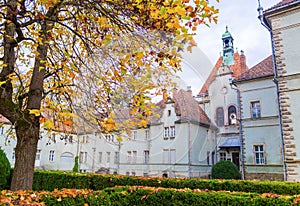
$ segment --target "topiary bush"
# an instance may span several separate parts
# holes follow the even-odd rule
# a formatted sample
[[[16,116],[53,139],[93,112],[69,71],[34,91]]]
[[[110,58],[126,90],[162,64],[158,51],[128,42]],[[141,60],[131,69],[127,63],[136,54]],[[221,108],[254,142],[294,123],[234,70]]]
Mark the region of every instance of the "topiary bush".
[[[230,161],[220,161],[212,167],[212,171],[211,174],[213,179],[241,179],[241,175],[236,165]]]
[[[6,156],[6,155],[3,150],[0,149],[0,190],[5,189],[7,189],[10,176],[11,168],[9,161]]]

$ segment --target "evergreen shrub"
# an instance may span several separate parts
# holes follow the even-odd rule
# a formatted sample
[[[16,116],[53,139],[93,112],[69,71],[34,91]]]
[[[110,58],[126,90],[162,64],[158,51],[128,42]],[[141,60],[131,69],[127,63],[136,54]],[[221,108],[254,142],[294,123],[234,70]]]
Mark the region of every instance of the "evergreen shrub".
[[[212,171],[211,174],[213,179],[241,179],[241,175],[236,165],[230,161],[220,161],[212,167]]]
[[[7,159],[6,155],[3,150],[0,149],[0,190],[9,188],[8,187],[8,184],[10,176],[11,168],[8,158]]]
[[[78,161],[79,157],[77,156],[75,157],[75,161],[72,171],[74,172],[78,172],[79,170],[79,165]]]

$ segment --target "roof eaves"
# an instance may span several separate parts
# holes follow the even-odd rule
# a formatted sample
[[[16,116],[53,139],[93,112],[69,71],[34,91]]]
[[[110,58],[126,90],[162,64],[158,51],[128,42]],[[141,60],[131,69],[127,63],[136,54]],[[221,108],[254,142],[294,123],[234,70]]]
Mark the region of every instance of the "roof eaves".
[[[292,2],[276,7],[278,6],[272,7],[271,8],[264,11],[264,14],[267,15],[278,11],[286,8],[291,7],[295,5],[300,3],[300,0],[297,0]]]
[[[237,79],[232,81],[234,83],[239,83],[244,81],[248,81],[258,79],[269,77],[273,77],[275,75],[273,74],[270,74],[266,75],[260,76],[248,78]]]

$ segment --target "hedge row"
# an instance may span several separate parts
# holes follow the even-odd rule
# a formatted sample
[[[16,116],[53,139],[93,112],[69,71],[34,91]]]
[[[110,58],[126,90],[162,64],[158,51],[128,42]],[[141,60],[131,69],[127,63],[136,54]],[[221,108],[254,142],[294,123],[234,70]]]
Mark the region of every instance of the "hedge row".
[[[54,205],[91,205],[95,206],[100,205],[148,205],[203,205],[207,206],[214,205],[236,205],[240,206],[245,205],[298,205],[299,198],[296,196],[282,196],[270,194],[265,194],[259,195],[255,193],[214,192],[206,190],[172,189],[136,186],[134,187],[125,187],[111,188],[100,191],[70,189],[56,190],[49,192],[18,191],[13,193],[8,191],[3,191],[0,195],[0,205],[45,205],[49,206]]]
[[[33,189],[38,191],[41,190],[53,191],[54,189],[71,188],[84,189],[101,190],[116,186],[148,186],[153,187],[176,188],[205,189],[217,191],[225,190],[226,191],[253,192],[262,194],[267,193],[282,194],[293,195],[300,194],[300,183],[268,181],[251,181],[229,180],[218,180],[184,179],[179,179],[140,177],[136,177],[116,175],[108,175],[86,174],[64,172],[44,171],[37,170],[34,174],[34,178]]]

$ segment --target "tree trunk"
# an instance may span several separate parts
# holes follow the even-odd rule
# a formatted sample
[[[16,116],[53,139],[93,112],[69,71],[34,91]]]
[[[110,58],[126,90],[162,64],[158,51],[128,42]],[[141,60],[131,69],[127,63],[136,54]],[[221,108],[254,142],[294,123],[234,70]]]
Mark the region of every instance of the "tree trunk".
[[[26,123],[24,121],[16,125],[17,143],[15,153],[15,158],[16,156],[14,170],[11,185],[11,190],[15,191],[18,190],[31,190],[32,188],[34,169],[35,160],[37,148],[39,133],[39,124],[35,125]]]

